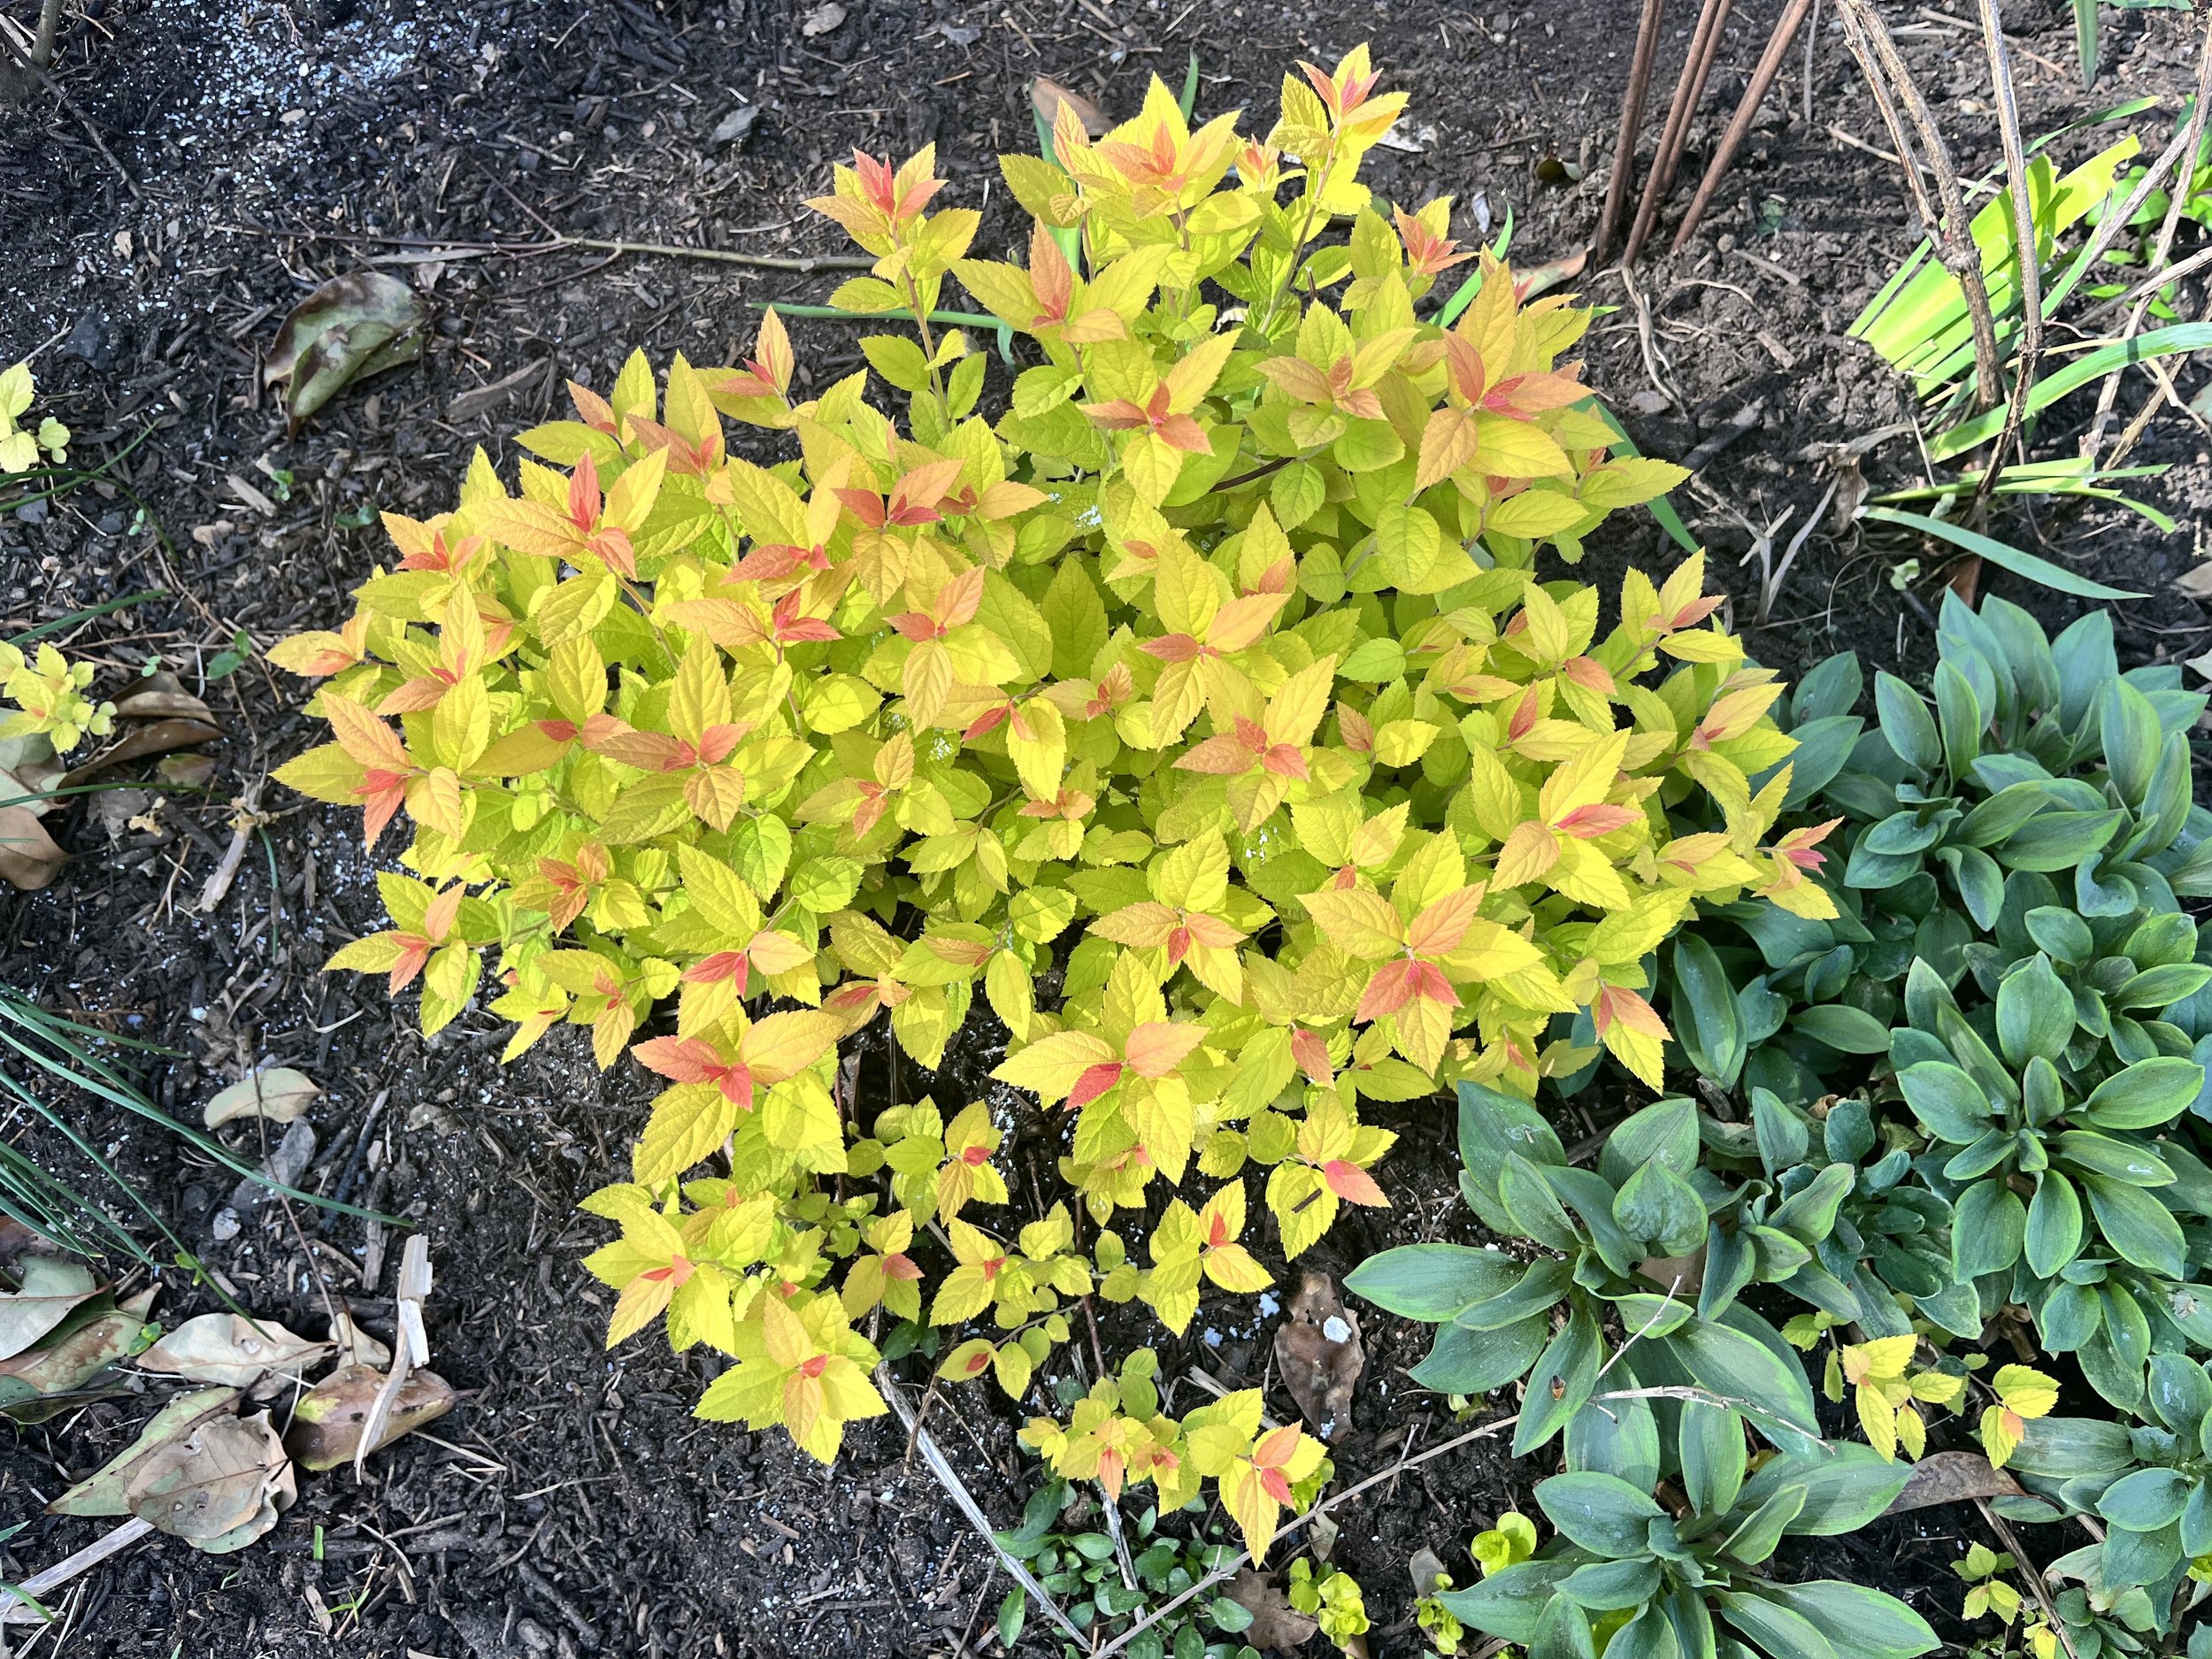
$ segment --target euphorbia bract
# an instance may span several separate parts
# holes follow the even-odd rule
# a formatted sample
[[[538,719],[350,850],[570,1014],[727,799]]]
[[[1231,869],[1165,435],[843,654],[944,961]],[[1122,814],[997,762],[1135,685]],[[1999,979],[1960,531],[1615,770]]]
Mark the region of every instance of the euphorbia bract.
[[[451,1019],[488,966],[519,1051],[558,1021],[588,1025],[610,1065],[673,993],[677,1018],[636,1048],[670,1082],[639,1141],[634,1181],[594,1201],[632,1241],[592,1259],[633,1313],[663,1305],[741,1364],[710,1407],[760,1424],[797,1408],[810,1450],[864,1408],[879,1307],[968,1329],[953,1369],[1025,1392],[1082,1295],[1144,1296],[1179,1329],[1204,1279],[1234,1293],[1265,1279],[1239,1246],[1252,1164],[1290,1256],[1324,1233],[1341,1204],[1388,1202],[1371,1170],[1393,1141],[1361,1110],[1468,1078],[1524,1094],[1607,1050],[1655,1084],[1664,1027],[1643,995],[1652,950],[1695,906],[1763,893],[1809,907],[1823,897],[1768,841],[1790,746],[1764,712],[1779,688],[1716,620],[1697,557],[1658,582],[1631,572],[1603,628],[1596,589],[1537,576],[1540,545],[1573,560],[1598,520],[1678,480],[1671,465],[1617,457],[1567,353],[1589,319],[1564,298],[1521,299],[1509,268],[1485,254],[1474,300],[1448,329],[1424,310],[1456,250],[1447,202],[1386,210],[1356,175],[1403,100],[1376,92],[1364,53],[1285,80],[1280,120],[1258,142],[1225,116],[1193,131],[1157,82],[1137,117],[1095,142],[1064,119],[1050,159],[1008,157],[1005,177],[1037,223],[1025,265],[969,257],[977,214],[940,208],[932,155],[843,167],[822,207],[878,260],[837,296],[849,310],[912,311],[918,334],[864,340],[874,373],[908,396],[895,416],[870,401],[866,371],[800,396],[794,351],[773,313],[743,368],[628,365],[607,397],[574,388],[579,419],[529,431],[516,495],[479,457],[450,514],[388,521],[407,559],[364,584],[349,632],[293,641],[278,660],[326,679],[317,703],[338,738],[283,772],[304,793],[413,820],[402,932],[348,948],[343,964],[423,962],[425,1027]],[[1073,1207],[1008,1217],[989,1116],[838,1100],[836,1044],[877,1019],[925,1066],[974,1017],[977,987],[1010,1035],[1000,1079],[1035,1093],[1056,1125]],[[926,317],[952,279],[1006,324],[1028,357],[995,420],[979,415],[985,356]],[[1228,1476],[1259,1542],[1308,1452],[1267,1440],[1264,1469],[1244,1444],[1186,1467]],[[1112,1222],[1167,1186],[1186,1194],[1141,1273]],[[792,434],[794,453],[765,467],[728,452],[723,421]],[[1669,812],[1694,792],[1712,797],[1686,837]]]

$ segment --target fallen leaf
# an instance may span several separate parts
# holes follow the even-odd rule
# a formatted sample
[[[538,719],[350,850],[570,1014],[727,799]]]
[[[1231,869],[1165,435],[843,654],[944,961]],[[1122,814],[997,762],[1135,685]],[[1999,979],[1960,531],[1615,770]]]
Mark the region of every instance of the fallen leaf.
[[[173,754],[163,758],[155,765],[156,775],[164,781],[187,788],[199,788],[206,787],[216,774],[217,764],[211,757],[198,754],[180,755]]]
[[[38,816],[27,806],[12,805],[0,809],[0,878],[20,891],[38,891],[50,884],[68,856],[38,822]]]
[[[150,1300],[134,1297],[136,1307],[116,1307],[99,1311],[82,1310],[65,1320],[39,1346],[0,1361],[0,1410],[12,1410],[33,1400],[72,1393],[86,1386],[103,1369],[128,1356],[150,1336],[143,1312]]]
[[[803,36],[814,38],[834,31],[843,24],[847,16],[846,9],[834,0],[817,6],[804,15],[801,27]]]
[[[278,1123],[289,1123],[303,1115],[309,1104],[323,1092],[306,1074],[289,1067],[270,1067],[257,1071],[221,1090],[204,1108],[204,1124],[211,1129],[237,1118],[257,1116]]]
[[[147,790],[126,787],[105,790],[94,797],[90,816],[106,834],[111,843],[123,839],[154,803],[155,797]]]
[[[0,1296],[0,1359],[10,1358],[27,1350],[62,1324],[71,1310],[96,1294],[96,1282],[91,1271],[81,1263],[58,1256],[30,1255],[20,1259],[18,1290]]]
[[[1252,1622],[1240,1636],[1245,1645],[1256,1649],[1286,1651],[1300,1647],[1318,1632],[1317,1620],[1292,1609],[1283,1591],[1269,1575],[1248,1564],[1228,1581],[1227,1597],[1252,1615]]]
[[[1365,1364],[1357,1316],[1343,1307],[1329,1276],[1309,1270],[1286,1308],[1286,1318],[1275,1332],[1274,1350],[1277,1364],[1301,1410],[1325,1440],[1336,1441],[1352,1428],[1352,1394]]]
[[[2174,590],[2192,598],[2200,599],[2212,598],[2212,560],[2207,560],[2193,565],[2176,579],[2171,585]]]
[[[1701,1245],[1694,1250],[1683,1256],[1647,1257],[1639,1263],[1637,1271],[1644,1279],[1678,1300],[1695,1300],[1701,1289],[1706,1258],[1705,1246]]]
[[[162,1406],[128,1448],[46,1506],[49,1513],[84,1517],[123,1516],[130,1512],[125,1492],[131,1478],[152,1453],[219,1413],[228,1413],[241,1395],[235,1387],[210,1387],[175,1396]]]
[[[272,1371],[296,1376],[327,1356],[331,1344],[303,1339],[272,1321],[253,1321],[232,1313],[209,1313],[184,1322],[137,1358],[140,1370],[178,1376],[184,1379],[246,1388]]]
[[[119,718],[139,719],[188,718],[215,725],[215,716],[202,698],[186,690],[179,678],[171,671],[162,670],[142,679],[115,703],[115,713]]]
[[[386,1380],[384,1374],[362,1364],[349,1363],[331,1374],[299,1401],[285,1439],[286,1450],[304,1470],[319,1472],[354,1460],[363,1452],[362,1436]],[[376,1441],[365,1449],[373,1452],[450,1411],[457,1400],[453,1389],[434,1372],[417,1370],[409,1373],[378,1428]]]
[[[1414,1553],[1409,1563],[1409,1571],[1416,1598],[1425,1598],[1449,1586],[1452,1580],[1441,1559],[1433,1549],[1425,1545]]]
[[[336,278],[316,289],[288,315],[270,349],[263,372],[264,384],[285,383],[288,416],[294,431],[347,384],[419,357],[423,348],[419,330],[426,313],[411,287],[381,272],[364,271]]]
[[[2009,1473],[1993,1468],[1982,1454],[1962,1451],[1933,1453],[1916,1463],[1906,1485],[1884,1514],[1894,1514],[1948,1502],[2021,1495],[2024,1490]]]
[[[1529,266],[1516,273],[1515,286],[1517,296],[1524,302],[1532,299],[1580,275],[1587,264],[1589,249],[1586,248],[1560,260]]]
[[[158,1530],[184,1539],[209,1554],[231,1553],[265,1533],[296,1494],[293,1469],[266,1412],[246,1417],[213,1416],[155,1449],[141,1462],[125,1486],[125,1498],[129,1511]]]
[[[336,1308],[329,1339],[334,1347],[341,1364],[359,1364],[380,1371],[390,1364],[391,1351],[388,1346],[359,1326],[348,1306],[342,1302]]]
[[[1103,111],[1091,99],[1041,74],[1032,81],[1030,96],[1035,114],[1048,133],[1056,124],[1058,108],[1064,104],[1082,124],[1087,134],[1094,139],[1102,137],[1111,126]]]
[[[60,781],[65,786],[73,787],[117,765],[150,755],[162,754],[215,740],[223,735],[221,728],[210,721],[181,718],[156,720],[132,727],[119,741],[67,774]]]

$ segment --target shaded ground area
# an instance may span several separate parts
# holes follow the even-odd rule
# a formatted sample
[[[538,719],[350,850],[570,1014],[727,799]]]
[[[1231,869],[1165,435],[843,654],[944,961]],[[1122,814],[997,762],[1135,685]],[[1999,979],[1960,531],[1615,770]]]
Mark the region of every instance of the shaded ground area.
[[[1264,127],[1282,70],[1371,38],[1386,81],[1415,93],[1406,150],[1378,152],[1371,181],[1406,204],[1453,193],[1462,235],[1513,215],[1519,255],[1548,260],[1586,242],[1602,190],[1629,50],[1628,0],[1304,8],[1150,0],[719,5],[694,1],[87,0],[58,74],[130,180],[45,99],[0,128],[0,363],[35,351],[42,390],[94,464],[130,449],[95,488],[0,518],[0,634],[144,588],[167,594],[84,630],[75,649],[114,668],[160,653],[190,685],[242,626],[258,642],[334,622],[384,548],[373,510],[438,511],[478,443],[511,470],[511,434],[553,409],[565,376],[604,388],[630,349],[722,363],[751,342],[759,300],[824,298],[823,276],[590,250],[424,256],[426,248],[588,235],[795,256],[844,250],[798,204],[847,150],[937,144],[954,200],[986,207],[983,250],[1008,252],[1025,239],[989,158],[1032,142],[1026,82],[1044,72],[1127,114],[1155,70],[1175,80],[1198,54],[1201,113],[1241,105]],[[179,1050],[149,1071],[158,1099],[181,1115],[256,1060],[299,1065],[325,1085],[309,1184],[408,1217],[431,1240],[434,1365],[467,1395],[454,1417],[374,1461],[369,1483],[319,1476],[267,1540],[220,1562],[157,1540],[80,1580],[62,1652],[108,1655],[464,1656],[981,1654],[1003,1583],[893,1426],[856,1432],[837,1471],[688,1413],[711,1368],[647,1342],[602,1353],[606,1303],[576,1263],[602,1232],[573,1203],[617,1174],[651,1092],[633,1065],[601,1076],[573,1032],[500,1069],[505,1030],[473,1013],[427,1043],[375,985],[319,973],[328,951],[380,920],[357,819],[272,797],[271,864],[253,857],[212,915],[191,903],[227,841],[228,799],[310,741],[300,684],[255,662],[204,689],[227,726],[215,799],[164,804],[156,827],[109,838],[80,807],[58,833],[84,856],[44,895],[0,898],[0,976],[56,1010]],[[1759,407],[1682,498],[1760,657],[1788,671],[1845,645],[1882,667],[1925,669],[1931,637],[1884,554],[1822,526],[1763,626],[1745,528],[1819,499],[1813,453],[1901,420],[1897,382],[1843,331],[1913,240],[1857,71],[1824,23],[1807,73],[1795,58],[1695,243],[1637,275],[1650,338],[1617,276],[1593,280],[1592,370],[1647,452],[1679,458]],[[266,1208],[227,1242],[209,1231],[229,1178],[128,1124],[87,1111],[88,1125],[256,1310],[319,1333],[324,1281],[386,1330],[396,1256],[355,1222]],[[438,312],[426,359],[339,400],[295,440],[258,386],[258,351],[306,288],[368,261],[411,279]],[[2145,491],[2185,522],[2171,538],[2123,515],[2016,515],[2009,532],[2055,558],[2158,597],[2115,611],[2133,660],[2196,655],[2212,626],[2166,583],[2195,557],[2212,465],[2188,426],[2169,421],[2147,449],[2175,469]],[[1347,1510],[1336,1558],[1366,1583],[1378,1655],[1417,1653],[1403,1563],[1424,1542],[1462,1567],[1465,1540],[1551,1470],[1486,1445],[1425,1464]],[[1335,1272],[1390,1242],[1475,1234],[1455,1194],[1442,1102],[1397,1109],[1386,1217],[1343,1221],[1312,1263]],[[1333,1452],[1348,1482],[1448,1432],[1445,1403],[1404,1382],[1425,1334],[1375,1315],[1355,1433]],[[1970,173],[1996,159],[1979,46],[1953,6],[1886,8]],[[0,1525],[20,1517],[129,1439],[145,1408],[123,1399],[0,1439]],[[2190,72],[2185,18],[2113,12],[2094,104],[2161,96],[2142,132],[2154,151]],[[1036,1477],[1005,1401],[970,1394],[932,1411],[949,1454],[995,1519],[1010,1524]],[[1865,1540],[1859,1563],[1959,1637],[1951,1561],[1978,1523],[1943,1509]],[[2025,120],[2040,133],[2082,111],[2063,4],[2009,4]],[[1267,1328],[1210,1303],[1167,1371],[1202,1364],[1232,1386],[1266,1380]],[[1694,178],[1779,7],[1738,5],[1684,173]],[[0,1578],[42,1566],[89,1540],[93,1524],[38,1520],[0,1548]],[[861,363],[851,329],[796,325],[803,384],[824,385]],[[1640,512],[1593,552],[1594,569],[1673,559]],[[1916,447],[1901,434],[1866,457],[1877,488],[1917,477]],[[959,1106],[988,1059],[958,1049],[942,1103]],[[1694,10],[1675,6],[1658,84],[1669,86]],[[2000,589],[2056,618],[2074,611],[2003,579]],[[172,1317],[213,1303],[184,1290],[164,1298]]]

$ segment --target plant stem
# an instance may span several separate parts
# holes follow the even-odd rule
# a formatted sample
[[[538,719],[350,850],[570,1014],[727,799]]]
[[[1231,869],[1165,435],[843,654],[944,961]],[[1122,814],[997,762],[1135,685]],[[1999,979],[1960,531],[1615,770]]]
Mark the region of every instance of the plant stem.
[[[2037,235],[2033,202],[2013,82],[1996,0],[1980,0],[1983,30],[1998,111],[2001,142],[2014,214],[2016,280],[2021,309],[2021,328],[2005,422],[1986,461],[1970,506],[1978,510],[2018,433],[2042,349],[2043,321],[2040,250]]]
[[[2005,396],[1994,321],[1979,250],[1972,240],[1957,174],[1939,129],[1886,28],[1866,0],[1837,0],[1847,41],[1864,73],[1905,171],[1909,192],[1943,265],[1961,285],[1971,320],[1976,356],[1977,409],[1991,408]],[[1927,196],[1890,90],[1892,85],[1912,120],[1936,179],[1940,215]]]

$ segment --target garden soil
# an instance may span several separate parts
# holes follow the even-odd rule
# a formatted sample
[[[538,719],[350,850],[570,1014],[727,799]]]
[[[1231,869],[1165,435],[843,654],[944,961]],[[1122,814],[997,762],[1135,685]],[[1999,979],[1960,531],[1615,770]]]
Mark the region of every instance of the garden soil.
[[[1632,0],[1349,0],[1310,12],[1252,0],[1026,0],[714,4],[703,0],[81,0],[67,21],[58,83],[0,118],[0,364],[27,356],[99,483],[0,517],[0,634],[148,589],[161,595],[69,632],[74,649],[116,671],[159,655],[194,688],[242,628],[257,645],[346,616],[349,590],[389,554],[372,511],[438,511],[479,445],[511,476],[515,432],[562,410],[565,378],[604,388],[631,348],[722,364],[749,347],[763,300],[821,301],[833,277],[653,254],[472,249],[584,236],[801,258],[847,250],[801,204],[855,146],[903,154],[933,141],[954,201],[985,209],[979,250],[1002,256],[1025,239],[991,157],[1033,143],[1028,82],[1042,73],[1127,115],[1155,72],[1179,84],[1194,53],[1201,113],[1242,106],[1264,127],[1282,71],[1366,41],[1413,109],[1370,173],[1379,195],[1410,205],[1449,193],[1462,237],[1510,222],[1518,258],[1553,261],[1586,245],[1603,192],[1633,33]],[[689,1411],[717,1363],[645,1340],[603,1349],[609,1299],[578,1263],[606,1232],[576,1201],[621,1175],[652,1089],[632,1063],[601,1074],[566,1028],[503,1069],[503,1028],[480,1010],[427,1042],[373,981],[319,972],[328,953],[382,920],[357,817],[264,789],[244,862],[211,910],[199,902],[256,781],[314,740],[302,683],[253,659],[204,687],[225,729],[211,795],[164,798],[133,822],[80,803],[56,828],[76,858],[42,895],[0,897],[0,977],[58,1012],[165,1048],[143,1066],[157,1100],[182,1118],[255,1062],[296,1065],[322,1084],[305,1185],[403,1218],[429,1240],[433,1366],[462,1393],[453,1414],[351,1472],[311,1476],[273,1533],[223,1559],[157,1536],[54,1594],[65,1627],[30,1651],[104,1659],[990,1655],[1005,1580],[891,1418],[855,1430],[836,1469]],[[1886,137],[1839,35],[1827,19],[1789,65],[1689,248],[1574,285],[1607,310],[1587,339],[1588,370],[1646,453],[1703,462],[1678,499],[1756,656],[1787,672],[1847,646],[1870,666],[1925,673],[1941,559],[1822,518],[1763,615],[1755,533],[1778,558],[1819,503],[1832,446],[1860,443],[1870,488],[1909,488],[1922,466],[1896,380],[1845,331],[1916,237]],[[388,1338],[400,1233],[281,1203],[219,1226],[232,1176],[138,1120],[60,1102],[242,1303],[312,1334],[339,1296]],[[2170,584],[2200,553],[2212,458],[2186,419],[2167,416],[2138,457],[2172,465],[2139,490],[2181,522],[2169,536],[2122,511],[2008,511],[2003,533],[2083,572],[2154,595],[2113,610],[2129,661],[2188,658],[2212,645],[2212,619]],[[1482,1440],[1389,1479],[1341,1511],[1334,1558],[1365,1583],[1376,1655],[1420,1653],[1405,1563],[1424,1544],[1470,1578],[1465,1541],[1555,1467]],[[411,281],[435,313],[422,360],[342,395],[294,436],[258,374],[277,322],[311,285],[370,265]],[[2136,96],[2159,101],[2136,128],[2154,152],[2192,73],[2191,21],[2173,12],[2106,11],[2104,67],[2085,95],[2062,0],[2006,0],[2024,121],[2035,134]],[[50,1565],[113,1524],[45,1518],[42,1502],[125,1444],[151,1408],[127,1394],[1,1437],[0,1580]],[[1402,1141],[1381,1171],[1394,1209],[1351,1215],[1300,1265],[1341,1272],[1390,1243],[1479,1235],[1455,1194],[1448,1102],[1379,1109]],[[1956,1505],[1786,1556],[1787,1571],[1863,1576],[1901,1594],[1958,1641],[1956,1560],[1983,1523]],[[1461,1432],[1446,1403],[1407,1381],[1425,1333],[1371,1310],[1353,1430],[1331,1448],[1343,1485]],[[1884,8],[1971,178],[1997,163],[1985,65],[1966,2]],[[985,1512],[1008,1525],[1039,1477],[1008,1401],[973,1388],[929,1402],[927,1422]],[[1272,1320],[1212,1302],[1162,1357],[1187,1407],[1199,1371],[1296,1412],[1269,1364]],[[1781,6],[1744,0],[1732,12],[1659,250]],[[959,1039],[942,1079],[870,1058],[862,1108],[931,1090],[950,1109],[985,1093],[992,1046],[980,1031]],[[822,387],[862,362],[849,325],[795,323],[802,386]],[[1678,557],[1640,509],[1592,549],[1595,572]],[[1052,1128],[1031,1116],[1009,1148],[1019,1198],[1051,1172]],[[2083,396],[2044,422],[2039,451],[2069,454],[2090,410]],[[1671,87],[1695,7],[1675,0],[1654,96]],[[1982,582],[2061,620],[2079,606],[1986,571]],[[171,1319],[219,1304],[172,1272],[158,1310]],[[1632,1102],[1598,1100],[1567,1115],[1584,1133]],[[266,1148],[251,1120],[223,1132],[250,1161]],[[0,1132],[63,1160],[16,1116]],[[1113,1310],[1107,1340],[1154,1340]],[[2115,128],[2060,140],[2078,159]]]

